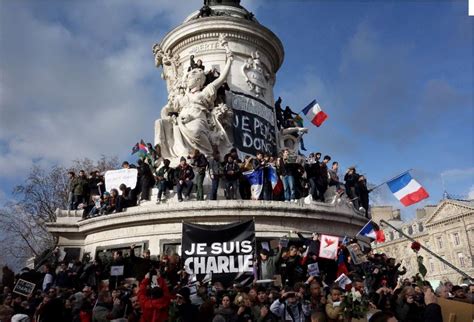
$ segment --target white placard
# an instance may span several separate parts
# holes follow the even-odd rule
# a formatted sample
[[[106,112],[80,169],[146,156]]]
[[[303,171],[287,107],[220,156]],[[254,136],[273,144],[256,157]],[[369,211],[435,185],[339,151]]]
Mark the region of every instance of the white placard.
[[[309,276],[319,276],[320,274],[319,267],[318,263],[311,263],[313,264],[308,264],[308,272]]]
[[[120,195],[121,193],[119,186],[122,184],[124,184],[132,189],[136,188],[137,178],[137,173],[138,173],[137,169],[120,169],[118,170],[110,170],[105,173],[105,181],[106,191],[110,192],[111,189],[117,189]]]
[[[110,275],[113,276],[122,276],[124,273],[124,267],[123,265],[121,266],[111,266],[111,270]]]
[[[348,285],[352,283],[348,276],[347,276],[343,273],[334,281],[343,289],[345,289],[346,285]]]

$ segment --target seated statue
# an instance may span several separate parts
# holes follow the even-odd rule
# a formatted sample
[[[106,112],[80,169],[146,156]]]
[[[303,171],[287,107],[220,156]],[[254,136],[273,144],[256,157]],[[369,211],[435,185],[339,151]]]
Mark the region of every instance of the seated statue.
[[[178,94],[177,97],[170,97],[168,104],[165,108],[167,113],[162,113],[162,119],[157,121],[156,126],[155,140],[162,146],[162,153],[164,157],[179,157],[188,154],[189,150],[197,149],[206,155],[211,155],[213,150],[217,149],[223,151],[230,149],[230,141],[227,136],[223,122],[224,115],[228,115],[228,113],[219,112],[213,113],[218,90],[224,83],[229,73],[233,58],[232,53],[227,53],[227,60],[223,71],[220,76],[209,84],[205,86],[206,76],[203,70],[199,68],[191,69],[187,74],[185,91]],[[219,110],[223,110],[222,106]]]

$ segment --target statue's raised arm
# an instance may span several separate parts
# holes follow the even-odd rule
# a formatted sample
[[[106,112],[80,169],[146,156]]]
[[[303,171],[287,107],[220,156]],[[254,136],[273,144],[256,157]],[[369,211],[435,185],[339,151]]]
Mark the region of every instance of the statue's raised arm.
[[[233,57],[232,53],[228,53],[227,56],[227,60],[224,69],[218,78],[214,80],[211,84],[216,88],[217,88],[221,87],[226,80],[230,70],[233,59]]]
[[[227,59],[226,64],[223,71],[219,74],[221,75],[211,83],[214,87],[215,88],[219,88],[226,80],[230,70],[233,59],[233,54],[229,47],[228,41],[225,35],[224,34],[220,34],[218,40],[218,44],[225,49]]]

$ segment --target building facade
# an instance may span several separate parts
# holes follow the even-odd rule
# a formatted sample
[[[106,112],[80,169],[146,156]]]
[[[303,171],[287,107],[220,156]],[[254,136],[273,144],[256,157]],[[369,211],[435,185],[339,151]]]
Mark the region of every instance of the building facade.
[[[378,223],[383,219],[415,240],[471,277],[474,276],[473,254],[474,248],[474,202],[445,199],[437,205],[428,206],[417,210],[415,219],[408,222],[401,221],[399,211],[389,207],[372,207],[372,218]],[[407,276],[414,276],[418,271],[417,257],[411,247],[412,242],[395,230],[382,224],[381,227],[385,232],[386,241],[375,246],[377,252],[382,252],[395,258],[407,268]],[[449,280],[456,284],[467,282],[465,278],[453,269],[424,250],[420,250],[419,254],[425,258],[423,262],[428,272],[425,279],[436,282]]]

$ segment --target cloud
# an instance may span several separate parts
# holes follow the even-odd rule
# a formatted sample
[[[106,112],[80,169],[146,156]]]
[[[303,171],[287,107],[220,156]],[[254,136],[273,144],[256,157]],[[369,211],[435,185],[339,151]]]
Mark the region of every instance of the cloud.
[[[169,1],[117,1],[109,2],[70,2],[46,6],[31,2],[1,2],[0,55],[0,144],[2,151],[0,158],[0,176],[20,176],[36,162],[68,164],[71,160],[84,157],[97,158],[101,155],[127,155],[129,148],[140,138],[151,139],[153,135],[153,123],[166,99],[164,82],[159,77],[160,71],[155,68],[150,47],[175,25],[179,24],[187,14],[200,7],[200,1],[191,1],[178,5]]]
[[[449,80],[437,77],[427,78],[425,74],[429,73],[432,69],[427,69],[428,64],[422,61],[423,56],[419,53],[423,50],[409,39],[403,42],[397,41],[366,19],[357,26],[354,33],[347,41],[346,45],[342,48],[337,92],[344,93],[345,105],[350,107],[345,115],[345,121],[351,128],[353,132],[370,137],[385,144],[397,145],[403,150],[408,136],[413,141],[432,130],[440,127],[446,123],[446,113],[466,113],[472,105],[472,94],[460,84],[455,84]]]
[[[461,169],[457,168],[453,169],[448,169],[441,172],[441,176],[446,179],[455,179],[461,177],[463,178],[468,177],[474,176],[474,167],[470,167],[472,168],[465,168]]]
[[[468,193],[468,199],[470,200],[474,200],[474,186],[473,184],[470,188],[470,189]]]

